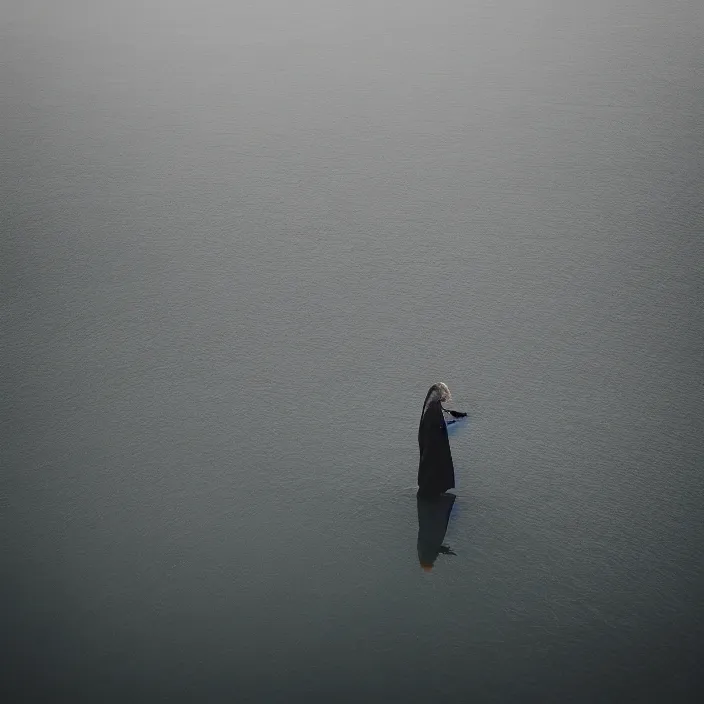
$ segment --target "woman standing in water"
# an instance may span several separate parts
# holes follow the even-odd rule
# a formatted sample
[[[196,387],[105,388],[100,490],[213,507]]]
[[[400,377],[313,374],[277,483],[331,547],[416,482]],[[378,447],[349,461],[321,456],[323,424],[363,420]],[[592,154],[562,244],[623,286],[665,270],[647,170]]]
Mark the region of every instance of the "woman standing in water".
[[[435,496],[455,487],[454,469],[444,414],[448,413],[455,418],[465,417],[466,413],[444,409],[442,404],[452,401],[450,391],[446,384],[441,382],[432,385],[426,395],[419,427],[418,439],[420,452],[420,461],[418,473],[418,497]]]

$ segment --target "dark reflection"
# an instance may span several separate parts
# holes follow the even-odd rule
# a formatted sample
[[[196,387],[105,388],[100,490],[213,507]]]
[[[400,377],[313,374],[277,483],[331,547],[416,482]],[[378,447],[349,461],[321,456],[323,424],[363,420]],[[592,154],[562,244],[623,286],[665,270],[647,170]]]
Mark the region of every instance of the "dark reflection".
[[[449,547],[443,544],[451,512],[456,498],[455,494],[445,493],[431,497],[417,497],[418,522],[419,525],[417,547],[420,565],[426,572],[431,570],[439,554],[456,555]]]

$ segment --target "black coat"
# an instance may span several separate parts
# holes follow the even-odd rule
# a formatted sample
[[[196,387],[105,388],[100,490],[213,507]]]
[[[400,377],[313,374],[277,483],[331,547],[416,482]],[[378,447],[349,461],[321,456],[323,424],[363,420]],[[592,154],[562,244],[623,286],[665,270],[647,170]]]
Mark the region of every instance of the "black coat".
[[[454,469],[446,425],[440,400],[436,400],[426,403],[420,423],[418,437],[420,456],[418,475],[418,496],[430,496],[440,494],[455,486]]]

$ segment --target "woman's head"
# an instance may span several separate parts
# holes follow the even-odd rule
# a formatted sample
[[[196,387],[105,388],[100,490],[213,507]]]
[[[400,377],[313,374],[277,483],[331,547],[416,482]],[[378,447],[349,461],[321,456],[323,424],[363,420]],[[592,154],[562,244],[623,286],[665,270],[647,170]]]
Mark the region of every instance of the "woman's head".
[[[451,393],[447,385],[442,382],[440,382],[435,385],[440,393],[440,402],[449,402],[451,399]]]
[[[451,401],[451,393],[447,385],[441,381],[432,385],[430,388],[426,398],[426,403],[436,401],[444,403]]]

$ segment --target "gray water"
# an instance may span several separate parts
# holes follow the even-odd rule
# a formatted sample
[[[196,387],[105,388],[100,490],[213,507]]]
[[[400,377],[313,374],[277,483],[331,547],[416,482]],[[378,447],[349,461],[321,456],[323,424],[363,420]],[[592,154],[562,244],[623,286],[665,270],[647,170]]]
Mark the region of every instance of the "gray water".
[[[379,0],[23,1],[3,4],[0,29],[2,164],[3,592],[8,702],[698,702],[704,617],[703,354],[702,278],[704,217],[704,6],[695,0]],[[459,487],[445,542],[456,555],[440,555],[429,573],[418,565],[415,484],[419,411],[430,383],[445,380],[470,421],[451,438]]]

